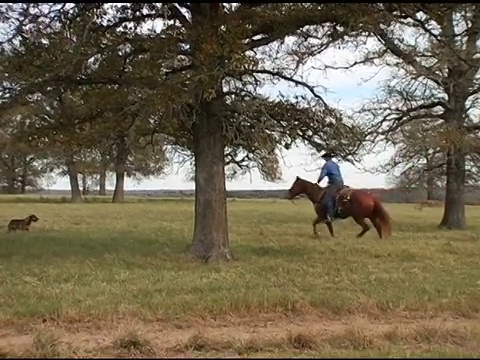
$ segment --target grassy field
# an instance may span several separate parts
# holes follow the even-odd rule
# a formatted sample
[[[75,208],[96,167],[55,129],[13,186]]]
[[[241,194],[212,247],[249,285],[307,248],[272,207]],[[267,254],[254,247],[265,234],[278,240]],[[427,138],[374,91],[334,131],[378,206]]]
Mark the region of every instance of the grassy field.
[[[433,208],[416,211],[413,205],[385,204],[393,219],[394,237],[380,241],[373,230],[359,240],[354,237],[360,228],[351,220],[335,223],[337,237],[332,240],[323,224],[318,239],[311,234],[312,206],[303,200],[294,204],[284,200],[229,201],[231,243],[236,262],[225,265],[204,265],[189,262],[184,254],[190,244],[193,221],[193,202],[189,200],[165,200],[119,204],[102,203],[98,200],[84,204],[12,202],[4,199],[0,204],[0,220],[5,226],[10,218],[19,218],[34,213],[41,219],[28,232],[1,235],[0,261],[0,356],[232,356],[270,357],[277,356],[477,356],[480,352],[480,241],[480,207],[469,207],[467,211],[469,230],[444,232],[436,229],[443,209]]]

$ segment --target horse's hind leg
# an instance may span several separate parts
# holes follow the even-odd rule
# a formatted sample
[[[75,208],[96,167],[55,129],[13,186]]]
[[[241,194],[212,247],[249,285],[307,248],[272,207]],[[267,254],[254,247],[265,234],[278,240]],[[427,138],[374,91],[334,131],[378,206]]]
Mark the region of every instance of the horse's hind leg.
[[[326,222],[327,227],[330,233],[331,237],[335,237],[333,228],[333,224],[330,222]]]
[[[353,217],[354,221],[362,227],[362,231],[356,235],[357,238],[361,238],[364,234],[370,230],[370,227],[366,222],[364,218],[361,218]]]
[[[382,233],[382,228],[380,223],[377,218],[373,217],[369,217],[370,220],[374,226],[378,234],[380,239],[382,239],[383,238]]]
[[[313,232],[314,236],[318,236],[317,229],[317,225],[321,222],[320,217],[317,216],[313,221],[312,224],[313,228]]]

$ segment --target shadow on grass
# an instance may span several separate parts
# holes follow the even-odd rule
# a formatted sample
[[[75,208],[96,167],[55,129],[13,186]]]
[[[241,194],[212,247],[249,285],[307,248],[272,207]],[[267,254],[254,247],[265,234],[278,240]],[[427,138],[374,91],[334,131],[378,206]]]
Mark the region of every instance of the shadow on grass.
[[[240,244],[234,247],[238,252],[246,255],[255,257],[278,258],[288,258],[292,259],[297,258],[302,258],[311,255],[312,251],[311,246],[303,246],[288,244],[286,244],[279,246],[260,245],[257,247],[248,246]]]
[[[118,256],[127,258],[152,257],[171,260],[172,257],[178,257],[185,253],[190,240],[169,232],[164,232],[160,235],[155,233],[139,236],[136,232],[124,232],[98,233],[79,233],[75,234],[69,233],[51,232],[11,233],[4,236],[0,250],[0,259],[10,259],[15,258],[19,261],[46,261],[50,259],[68,259],[89,260],[102,258],[106,256]]]
[[[6,234],[0,252],[0,259],[10,261],[14,259],[19,262],[46,262],[57,259],[61,260],[78,261],[94,260],[109,257],[115,257],[124,262],[128,262],[134,259],[137,264],[139,258],[154,258],[158,261],[188,263],[185,257],[191,244],[191,235],[180,237],[172,231],[139,236],[136,232],[113,232],[109,234],[101,233],[94,234],[90,233],[68,234],[57,232],[20,233]],[[297,244],[267,245],[258,244],[254,245],[236,241],[231,247],[237,261],[244,263],[263,261],[255,259],[286,259],[290,261],[301,261],[312,255],[312,246]]]

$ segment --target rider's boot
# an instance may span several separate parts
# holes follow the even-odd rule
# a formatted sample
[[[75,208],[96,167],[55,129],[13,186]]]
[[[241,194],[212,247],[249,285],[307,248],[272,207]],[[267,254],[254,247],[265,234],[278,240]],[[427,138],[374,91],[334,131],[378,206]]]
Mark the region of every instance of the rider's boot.
[[[327,203],[326,210],[325,222],[332,222],[334,218],[333,213],[334,213],[333,206],[332,202],[331,201]]]

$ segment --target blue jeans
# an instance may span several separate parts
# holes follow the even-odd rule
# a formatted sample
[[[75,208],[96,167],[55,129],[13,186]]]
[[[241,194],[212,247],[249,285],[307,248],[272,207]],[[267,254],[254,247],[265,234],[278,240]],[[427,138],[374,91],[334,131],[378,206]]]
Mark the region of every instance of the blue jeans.
[[[344,186],[343,182],[339,181],[337,181],[327,186],[325,194],[322,199],[321,204],[324,209],[325,209],[326,213],[330,218],[334,218],[335,212],[335,200],[337,192]]]

